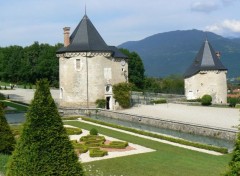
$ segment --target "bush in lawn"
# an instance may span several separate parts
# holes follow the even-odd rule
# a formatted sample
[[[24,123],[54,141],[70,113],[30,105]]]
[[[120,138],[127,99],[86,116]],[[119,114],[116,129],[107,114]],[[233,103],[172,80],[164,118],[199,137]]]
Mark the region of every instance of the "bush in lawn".
[[[97,108],[105,108],[106,104],[106,100],[104,99],[97,99],[95,103],[97,106]]]
[[[90,135],[98,135],[98,130],[94,128],[93,127],[90,131]]]
[[[0,106],[0,153],[5,154],[11,154],[14,149],[14,147],[16,143],[14,136],[6,119],[4,115],[3,109],[1,105]]]
[[[234,148],[232,159],[229,164],[229,169],[225,175],[226,176],[239,176],[240,174],[240,133],[238,133],[238,137],[235,144],[235,150]]]
[[[24,175],[31,176],[38,175],[36,176],[55,175],[70,175],[77,176],[84,175],[82,167],[78,160],[77,156],[63,126],[58,110],[49,90],[49,85],[47,80],[41,80],[37,82],[37,89],[34,95],[34,98],[30,105],[26,115],[26,121],[24,124],[22,132],[19,140],[14,151],[12,156],[9,161],[7,171],[7,176],[15,176]]]
[[[201,104],[205,106],[207,106],[211,105],[212,99],[212,97],[211,96],[206,94],[207,95],[204,95],[201,99]]]
[[[108,152],[104,150],[100,150],[99,148],[93,148],[89,150],[89,156],[92,157],[102,157],[108,154]]]
[[[65,127],[66,131],[68,135],[77,135],[82,134],[82,130],[79,128],[77,128]]]

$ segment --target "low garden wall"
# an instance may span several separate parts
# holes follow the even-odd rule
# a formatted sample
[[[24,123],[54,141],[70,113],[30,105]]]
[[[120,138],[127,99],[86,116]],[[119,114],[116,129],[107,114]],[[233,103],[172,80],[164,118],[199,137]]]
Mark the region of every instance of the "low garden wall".
[[[183,122],[170,120],[161,119],[153,117],[142,116],[112,111],[101,109],[60,109],[60,113],[64,116],[75,115],[85,115],[89,116],[94,115],[98,115],[112,118],[127,121],[136,122],[134,123],[144,124],[160,128],[168,129],[182,132],[187,133],[205,136],[215,137],[216,138],[230,140],[232,141],[236,139],[237,130],[233,130],[229,129],[212,127],[210,126],[204,126],[202,125]]]

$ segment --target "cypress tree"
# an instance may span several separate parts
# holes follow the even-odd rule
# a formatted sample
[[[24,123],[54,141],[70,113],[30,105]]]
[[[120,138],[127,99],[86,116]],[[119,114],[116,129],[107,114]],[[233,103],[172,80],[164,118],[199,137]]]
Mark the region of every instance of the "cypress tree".
[[[26,115],[26,119],[21,136],[16,146],[16,148],[8,164],[7,172],[7,176],[23,176],[27,175],[32,176],[39,176],[64,175],[79,176],[84,175],[81,163],[79,163],[77,155],[75,153],[72,145],[63,126],[58,110],[49,90],[49,84],[47,80],[41,80],[37,82],[37,88],[30,106]]]
[[[15,144],[16,142],[14,136],[6,119],[4,113],[1,103],[0,104],[0,153],[5,154],[11,154],[14,149]]]
[[[232,159],[229,164],[229,169],[225,175],[226,176],[239,176],[240,174],[240,133],[238,133],[238,135],[235,145],[235,150],[234,148]]]

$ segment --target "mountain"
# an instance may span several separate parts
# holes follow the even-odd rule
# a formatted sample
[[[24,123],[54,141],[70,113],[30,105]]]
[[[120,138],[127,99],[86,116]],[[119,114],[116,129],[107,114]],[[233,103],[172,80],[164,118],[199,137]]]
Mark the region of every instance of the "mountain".
[[[182,75],[191,64],[204,41],[206,40],[206,37],[213,47],[215,51],[221,51],[221,60],[224,65],[228,70],[228,77],[236,77],[240,76],[240,38],[231,39],[220,36],[211,32],[204,32],[199,30],[195,30],[174,31],[156,34],[139,41],[132,41],[126,42],[118,46],[120,48],[125,48],[131,51],[134,51],[138,53],[142,59],[145,67],[145,74],[149,76],[158,77],[162,77],[173,74],[180,74]]]

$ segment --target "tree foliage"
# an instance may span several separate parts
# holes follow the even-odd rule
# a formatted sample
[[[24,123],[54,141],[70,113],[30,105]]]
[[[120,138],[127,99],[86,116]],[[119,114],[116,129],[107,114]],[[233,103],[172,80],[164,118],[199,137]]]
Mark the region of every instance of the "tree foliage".
[[[184,94],[184,81],[183,77],[176,75],[171,75],[164,78],[160,78],[146,77],[144,81],[144,90],[147,92],[163,93],[178,94]]]
[[[0,48],[0,79],[7,82],[18,83],[34,83],[38,80],[42,78],[47,78],[50,82],[50,83],[55,85],[58,80],[59,73],[58,72],[58,60],[56,56],[56,50],[62,46],[60,43],[54,46],[51,46],[47,44],[40,44],[36,42],[30,46],[25,47],[17,46],[11,46],[3,48]]]
[[[131,95],[131,86],[132,88],[131,84],[127,83],[119,83],[115,85],[113,85],[113,96],[122,108],[128,108],[132,105],[130,103]]]
[[[144,73],[145,71],[144,66],[142,60],[139,55],[135,52],[130,52],[129,50],[125,49],[120,49],[122,53],[124,53],[127,57],[128,55],[128,76],[129,82],[133,84],[134,86],[133,88],[136,90],[143,90],[144,86],[144,77],[145,79]]]
[[[0,153],[5,154],[11,154],[14,149],[16,142],[13,134],[8,123],[7,122],[6,118],[5,118],[3,109],[0,103]]]
[[[240,174],[240,133],[238,133],[238,135],[235,145],[235,150],[234,148],[232,159],[229,164],[229,169],[225,175],[226,176],[239,176]]]
[[[45,80],[41,80],[37,82],[37,89],[34,95],[34,98],[30,105],[30,106],[26,115],[26,121],[23,128],[20,138],[16,146],[16,148],[8,164],[7,175],[9,176],[30,175],[34,176],[35,175],[39,176],[44,175],[77,175],[75,176],[83,175],[83,170],[74,151],[71,143],[63,126],[58,110],[52,97],[49,88],[49,83]]]

